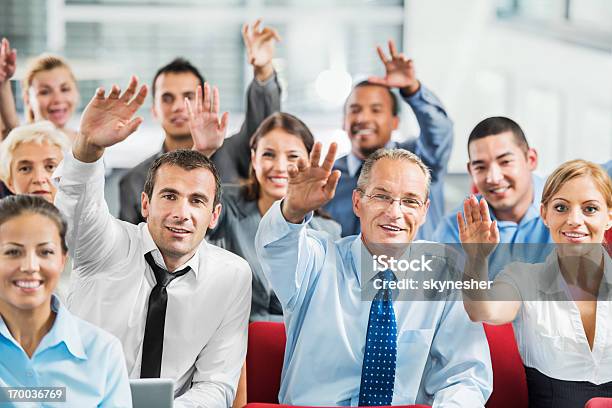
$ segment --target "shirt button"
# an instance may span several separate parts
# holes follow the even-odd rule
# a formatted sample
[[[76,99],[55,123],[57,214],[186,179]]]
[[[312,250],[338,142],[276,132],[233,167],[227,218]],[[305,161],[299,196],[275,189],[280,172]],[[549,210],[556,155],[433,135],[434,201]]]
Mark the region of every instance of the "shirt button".
[[[27,370],[26,372],[26,376],[29,377],[33,377],[34,373],[33,370]]]

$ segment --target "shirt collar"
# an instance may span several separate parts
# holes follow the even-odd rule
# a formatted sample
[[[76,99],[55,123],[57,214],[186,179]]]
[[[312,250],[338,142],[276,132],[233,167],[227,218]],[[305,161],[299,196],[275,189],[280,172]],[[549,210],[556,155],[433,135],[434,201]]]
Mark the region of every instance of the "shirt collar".
[[[347,162],[348,172],[351,177],[355,177],[357,172],[363,164],[363,160],[359,159],[353,152],[350,152],[347,157]],[[390,140],[383,148],[390,149],[395,148],[397,145],[396,141]]]
[[[55,346],[63,342],[71,354],[78,359],[86,360],[87,356],[85,352],[84,347],[75,319],[66,308],[62,304],[54,293],[51,298],[51,310],[56,313],[55,320],[50,330],[43,338],[35,351],[35,355],[39,354],[47,349]],[[0,316],[0,334],[17,346],[21,348],[11,334],[4,320]]]
[[[536,218],[540,217],[540,206],[542,191],[543,191],[544,181],[541,177],[538,176],[534,173],[532,173],[533,199],[525,214],[521,219],[518,225],[521,225],[527,223]],[[507,224],[517,225],[513,221],[498,221],[495,215],[494,210],[491,206],[490,209],[490,213],[492,220],[497,220],[499,225],[503,226],[504,224],[509,225]],[[483,195],[478,195],[481,197]]]
[[[564,292],[567,285],[562,276],[558,259],[557,252],[553,250],[547,257],[545,263],[544,275],[542,278],[542,290],[544,293],[551,294],[562,292]],[[601,249],[604,257],[604,274],[600,286],[600,290],[605,283],[609,288],[612,288],[612,260],[605,247]]]
[[[140,224],[142,239],[142,251],[141,256],[144,261],[144,254],[151,252],[154,260],[156,264],[165,269],[168,270],[159,249],[155,243],[150,233],[147,222]],[[204,239],[193,256],[184,264],[175,269],[180,270],[185,267],[189,266],[193,272],[196,278],[198,278],[199,268],[199,263],[200,251],[205,250],[206,245],[207,245]]]
[[[379,270],[375,271],[373,259],[371,254],[365,245],[362,240],[362,235],[361,233],[355,237],[355,238],[351,245],[351,252],[355,273],[360,286],[363,286],[362,276],[367,283],[373,280],[381,271]],[[406,250],[399,258],[402,259],[410,259],[411,253],[412,245],[408,243]],[[397,272],[393,271],[397,280],[403,277],[399,276]],[[363,259],[363,257],[367,257],[367,259]]]

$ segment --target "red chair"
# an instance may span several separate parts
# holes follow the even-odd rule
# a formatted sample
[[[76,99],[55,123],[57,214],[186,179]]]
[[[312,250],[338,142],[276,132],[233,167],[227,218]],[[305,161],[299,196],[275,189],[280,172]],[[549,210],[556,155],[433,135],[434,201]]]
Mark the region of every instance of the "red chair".
[[[278,394],[280,387],[280,380],[283,362],[286,339],[284,324],[267,322],[254,322],[249,325],[248,348],[246,360],[247,372],[247,404],[244,408],[299,408],[286,405],[278,405]],[[398,408],[430,408],[424,405],[409,405]]]
[[[592,398],[586,403],[585,408],[612,408],[612,398]]]
[[[493,391],[489,399],[486,404],[486,408],[517,408],[528,407],[528,398],[526,378],[523,364],[516,343],[512,325],[510,324],[496,326],[484,324],[485,333],[488,341],[491,355],[493,374]]]
[[[249,408],[253,402],[261,403],[278,404],[278,395],[285,348],[286,338],[284,324],[280,323],[264,322],[254,322],[249,325],[248,342],[248,346],[246,359],[247,373],[247,401]],[[265,404],[257,404],[257,406],[265,406]]]
[[[285,408],[289,406],[278,405],[278,397],[286,337],[283,323],[256,322],[249,325],[248,351],[246,359],[247,371],[247,408]],[[527,407],[527,389],[524,368],[515,341],[512,326],[508,325],[494,326],[485,325],[485,332],[489,343],[494,376],[494,390],[487,404],[487,408],[518,408]],[[421,405],[414,405],[410,407],[425,407]]]

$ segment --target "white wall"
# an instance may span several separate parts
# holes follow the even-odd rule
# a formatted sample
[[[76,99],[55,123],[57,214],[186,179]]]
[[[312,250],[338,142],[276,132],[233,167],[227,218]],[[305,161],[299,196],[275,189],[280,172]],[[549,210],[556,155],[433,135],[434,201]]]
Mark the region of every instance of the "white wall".
[[[540,153],[540,173],[547,174],[563,161],[578,157],[601,162],[612,159],[612,54],[571,44],[539,34],[527,33],[509,24],[497,21],[495,17],[495,2],[487,0],[408,0],[406,4],[406,50],[414,59],[419,77],[441,97],[455,123],[455,146],[450,164],[450,172],[464,172],[467,159],[466,140],[476,123],[488,116],[503,115],[515,119],[524,130],[529,141]]]

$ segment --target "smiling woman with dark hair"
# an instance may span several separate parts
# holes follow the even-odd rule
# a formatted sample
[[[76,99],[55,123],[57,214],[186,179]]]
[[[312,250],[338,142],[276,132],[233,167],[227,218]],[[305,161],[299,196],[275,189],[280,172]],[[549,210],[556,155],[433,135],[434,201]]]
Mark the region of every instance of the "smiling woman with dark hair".
[[[307,159],[314,145],[314,137],[306,125],[295,116],[285,113],[274,113],[263,122],[253,136],[250,143],[252,164],[249,179],[242,188],[225,187],[222,199],[222,209],[217,227],[209,231],[207,241],[231,251],[247,260],[253,272],[253,294],[250,321],[280,321],[282,317],[282,308],[263,273],[255,251],[254,241],[259,221],[275,201],[283,198],[287,192],[288,174],[288,166],[295,165],[300,158]],[[309,226],[315,230],[327,232],[334,238],[340,238],[340,225],[319,209]]]
[[[0,384],[10,387],[62,387],[62,390],[49,395],[49,401],[63,401],[69,407],[131,407],[131,396],[126,368],[121,345],[116,338],[100,329],[72,315],[52,293],[58,281],[66,259],[67,250],[65,241],[66,225],[57,209],[44,199],[35,196],[20,195],[0,200],[0,356]]]

